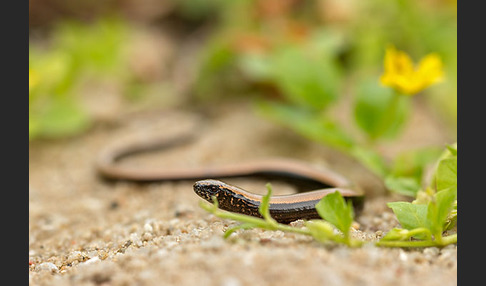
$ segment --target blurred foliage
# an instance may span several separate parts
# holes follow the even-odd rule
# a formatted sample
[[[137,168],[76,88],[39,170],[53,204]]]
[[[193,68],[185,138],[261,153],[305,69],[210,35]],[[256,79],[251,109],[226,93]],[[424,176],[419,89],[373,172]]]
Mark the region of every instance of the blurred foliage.
[[[413,196],[421,187],[424,167],[435,160],[440,147],[410,151],[397,157],[396,162],[387,162],[375,148],[377,141],[396,139],[412,111],[412,99],[402,94],[421,92],[420,97],[426,97],[431,110],[440,114],[449,125],[449,132],[455,135],[457,116],[457,26],[456,3],[444,1],[387,1],[383,0],[361,1],[334,1],[330,0],[304,1],[282,1],[264,0],[259,1],[229,1],[221,5],[218,15],[219,25],[202,54],[202,63],[195,89],[196,97],[204,101],[225,99],[230,95],[257,98],[257,109],[261,115],[288,127],[305,137],[338,149],[356,158],[384,179],[390,189]],[[366,140],[362,140],[333,118],[330,111],[348,93],[352,100],[355,123]],[[379,81],[386,49],[391,45],[398,47],[396,66],[407,70],[386,73],[387,84],[398,89],[384,87]],[[446,76],[441,84],[422,90],[442,77],[442,71]],[[414,67],[413,62],[423,57],[422,61]],[[389,68],[393,56],[387,56]]]
[[[191,93],[196,101],[190,104],[223,100],[236,97],[252,99],[259,114],[290,128],[302,136],[337,149],[356,158],[384,179],[390,189],[412,195],[420,188],[426,164],[433,162],[442,146],[410,151],[400,155],[391,162],[379,154],[377,143],[398,138],[412,111],[415,98],[405,96],[398,90],[381,85],[379,80],[384,68],[383,62],[387,47],[393,46],[402,51],[411,72],[413,63],[432,53],[439,59],[444,73],[443,82],[419,93],[432,111],[442,116],[454,137],[457,123],[457,3],[453,0],[397,0],[393,1],[381,0],[360,1],[354,0],[174,0],[161,3],[147,0],[137,5],[138,1],[111,1],[95,10],[99,12],[117,6],[128,17],[123,20],[103,17],[89,25],[73,21],[59,21],[50,32],[48,43],[31,43],[29,51],[29,138],[65,136],[86,130],[92,120],[79,102],[79,86],[86,77],[101,79],[107,77],[119,82],[125,94],[142,94],[147,90],[143,81],[136,80],[127,66],[127,54],[122,53],[130,32],[128,19],[145,19],[154,25],[166,17],[168,25],[179,33],[194,33],[199,28],[211,32],[201,48],[199,64],[194,66],[196,77]],[[345,99],[350,103],[350,112],[358,134],[344,126],[332,114],[335,107]],[[44,0],[51,4],[64,5],[62,1]],[[97,3],[90,1],[87,6],[91,7]]]
[[[288,86],[306,86],[299,89],[310,89],[304,96],[298,91],[291,96],[304,98],[312,98],[310,83],[300,83],[303,77],[316,77],[317,75],[301,75],[301,73],[318,74],[323,78],[331,75],[324,86],[333,81],[331,89],[338,94],[343,94],[342,84],[334,74],[346,74],[346,84],[350,85],[361,80],[369,79],[373,74],[378,76],[386,47],[391,43],[410,54],[415,59],[432,52],[437,53],[444,62],[446,81],[439,87],[435,87],[427,92],[428,97],[438,109],[451,123],[457,120],[456,100],[457,54],[457,20],[455,3],[444,1],[414,1],[407,0],[387,1],[383,0],[361,1],[346,1],[342,4],[334,0],[296,1],[277,1],[273,0],[241,1],[208,1],[213,9],[206,9],[214,16],[214,7],[219,4],[216,16],[219,21],[215,32],[203,51],[199,79],[195,91],[199,97],[205,100],[228,97],[229,93],[237,95],[247,96],[249,91],[268,93],[268,89],[288,95]],[[328,57],[320,62],[314,62],[315,54],[311,51],[314,47],[322,57]],[[287,66],[291,71],[281,71],[288,79],[271,73]],[[306,67],[309,62],[320,68],[320,72],[312,72],[313,66]],[[299,53],[304,54],[308,59],[303,61],[295,55]],[[286,58],[286,66],[277,66],[284,63],[282,57]],[[294,50],[286,55],[284,51],[289,49]],[[434,95],[440,93],[440,100]],[[274,60],[280,56],[282,61]]]
[[[100,78],[113,78],[124,79],[124,62],[122,58],[122,45],[127,29],[121,21],[113,19],[106,19],[90,25],[75,21],[68,21],[56,26],[52,32],[52,36],[48,44],[41,44],[29,45],[29,138],[42,137],[60,137],[75,134],[84,130],[90,125],[91,119],[79,102],[79,96],[77,88],[85,77]]]
[[[410,102],[407,98],[395,96],[393,89],[384,88],[374,79],[372,80],[364,81],[357,86],[354,110],[354,116],[357,124],[361,130],[365,132],[369,139],[373,141],[379,138],[384,137],[393,138],[400,132],[402,128],[410,109]],[[397,108],[390,109],[393,105]]]

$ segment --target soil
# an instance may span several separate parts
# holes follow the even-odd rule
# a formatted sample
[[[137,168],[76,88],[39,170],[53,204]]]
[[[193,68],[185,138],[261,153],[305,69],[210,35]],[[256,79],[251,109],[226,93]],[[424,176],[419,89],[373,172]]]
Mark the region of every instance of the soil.
[[[38,140],[29,144],[29,285],[217,285],[228,286],[253,285],[457,285],[457,245],[452,245],[444,248],[408,249],[393,249],[376,247],[371,243],[357,249],[332,245],[322,245],[308,237],[276,231],[249,230],[238,231],[225,241],[222,236],[225,229],[237,223],[232,221],[220,219],[204,211],[198,205],[201,200],[192,190],[193,181],[163,182],[140,184],[129,182],[106,182],[95,173],[94,164],[97,154],[107,145],[137,136],[149,136],[176,132],[194,120],[195,111],[169,109],[121,116],[93,127],[90,131],[77,137],[59,140]],[[123,163],[139,166],[196,166],[270,157],[291,157],[334,169],[361,185],[369,195],[366,200],[363,212],[356,220],[354,235],[371,242],[377,240],[393,227],[400,226],[385,202],[407,199],[398,195],[388,194],[379,180],[354,161],[328,148],[305,140],[292,132],[256,116],[248,104],[237,102],[218,105],[204,115],[204,134],[194,143],[169,150],[138,156]],[[392,156],[397,152],[418,147],[451,143],[446,135],[441,133],[441,126],[417,105],[415,114],[398,143],[389,146],[383,144],[383,153]],[[228,180],[229,182],[261,193],[265,192],[265,181],[253,179]],[[281,194],[293,192],[292,186],[272,181],[274,193]]]

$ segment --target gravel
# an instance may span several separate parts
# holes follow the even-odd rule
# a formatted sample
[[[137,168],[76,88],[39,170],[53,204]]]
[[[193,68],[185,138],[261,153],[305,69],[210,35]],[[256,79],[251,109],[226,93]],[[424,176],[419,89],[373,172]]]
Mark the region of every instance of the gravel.
[[[98,151],[108,143],[134,132],[142,126],[161,125],[165,133],[181,125],[190,117],[181,112],[162,112],[156,117],[147,116],[96,127],[85,135],[65,140],[32,142],[29,147],[29,281],[31,285],[217,285],[228,286],[251,285],[457,285],[457,246],[453,245],[444,248],[408,249],[392,249],[375,247],[372,243],[399,224],[385,202],[405,199],[395,195],[384,194],[382,186],[354,162],[323,147],[307,142],[284,130],[256,117],[241,105],[222,108],[210,117],[213,121],[204,138],[192,145],[143,157],[126,163],[139,164],[159,164],[173,166],[208,164],[268,156],[289,156],[332,167],[356,180],[367,180],[362,183],[372,189],[362,213],[354,227],[353,235],[371,242],[358,249],[330,245],[325,246],[305,236],[277,231],[265,231],[257,229],[237,231],[225,241],[222,236],[225,230],[237,223],[217,218],[198,207],[199,199],[192,191],[192,182],[168,182],[145,184],[126,182],[106,182],[97,177],[93,168],[93,162]],[[230,181],[248,189],[265,191],[265,181],[247,179]],[[272,182],[274,193],[285,193],[292,190],[287,184]],[[434,121],[421,121],[421,127],[426,133]],[[421,144],[442,144],[444,138],[436,138],[437,142],[426,141]],[[422,137],[417,131],[415,143]],[[303,226],[298,220],[291,225]]]

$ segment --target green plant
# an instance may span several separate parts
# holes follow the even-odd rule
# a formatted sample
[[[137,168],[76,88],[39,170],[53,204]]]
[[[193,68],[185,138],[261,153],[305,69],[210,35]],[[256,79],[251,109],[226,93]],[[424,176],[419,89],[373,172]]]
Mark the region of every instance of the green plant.
[[[392,202],[387,204],[394,212],[402,228],[393,228],[379,241],[375,245],[385,247],[442,247],[457,242],[457,233],[443,236],[444,231],[451,230],[456,226],[457,218],[457,145],[449,148],[447,152],[439,159],[432,184],[425,192],[421,191],[414,203],[404,202]],[[316,240],[322,243],[336,243],[354,247],[362,246],[367,241],[353,238],[350,231],[354,216],[353,209],[351,203],[346,203],[340,193],[336,192],[326,195],[315,207],[323,220],[313,220],[305,221],[303,227],[295,227],[278,223],[269,214],[269,202],[272,191],[271,186],[267,183],[267,193],[264,197],[258,211],[264,219],[225,211],[218,209],[218,201],[213,197],[214,204],[210,204],[201,201],[200,206],[207,211],[221,218],[235,220],[243,223],[227,230],[224,235],[225,239],[237,230],[257,228],[269,230],[278,230],[311,236]]]
[[[229,229],[225,232],[224,237],[227,238],[234,232],[240,229],[244,229],[259,228],[269,230],[278,230],[312,236],[316,240],[323,243],[341,243],[351,247],[356,247],[361,246],[363,242],[354,238],[350,234],[350,230],[354,215],[352,205],[346,203],[342,196],[338,192],[332,193],[324,197],[316,206],[316,208],[320,216],[327,220],[315,220],[305,221],[305,228],[294,227],[276,222],[270,215],[269,210],[269,200],[272,193],[271,185],[267,184],[267,193],[263,198],[262,203],[259,208],[259,212],[262,216],[262,219],[250,216],[223,211],[218,208],[218,203],[215,197],[213,198],[214,204],[209,204],[205,202],[201,202],[200,206],[207,211],[221,218],[230,219],[242,222],[242,224]]]
[[[442,38],[427,39],[424,46],[417,38],[437,29],[441,20],[432,24],[417,7],[405,1],[386,2],[371,1],[394,15],[403,10],[406,14],[391,25],[379,17],[374,18],[369,26],[357,20],[359,34],[355,37],[329,27],[309,29],[301,41],[271,35],[267,38],[249,28],[258,38],[252,49],[236,49],[223,39],[214,51],[225,52],[212,54],[226,57],[210,57],[209,64],[218,63],[217,67],[227,75],[236,69],[244,75],[244,79],[258,86],[271,87],[274,92],[272,97],[268,96],[265,89],[255,92],[261,95],[255,106],[261,115],[290,128],[307,138],[332,147],[355,158],[381,178],[389,190],[416,198],[415,203],[399,202],[389,204],[403,227],[391,230],[377,245],[391,247],[442,246],[457,242],[457,234],[443,236],[443,232],[454,226],[457,215],[456,188],[445,188],[446,182],[453,182],[455,176],[450,163],[439,162],[435,175],[437,185],[429,186],[422,192],[427,165],[436,159],[441,150],[433,147],[403,152],[391,160],[380,155],[377,142],[394,139],[399,135],[411,112],[412,96],[444,79],[443,56],[448,61],[447,70],[454,69],[455,49],[445,50],[441,44],[454,29],[454,23],[441,31]],[[334,216],[318,212],[328,222],[318,221],[306,222],[304,228],[298,230],[277,224],[263,214],[268,207],[262,204],[262,215],[265,219],[245,218],[237,214],[228,214],[217,209],[217,204],[205,209],[219,216],[246,222],[230,230],[258,227],[269,229],[278,229],[310,235],[320,241],[332,241],[349,245],[358,245],[362,243],[350,243],[348,223],[350,212],[338,207]],[[345,129],[329,112],[341,97],[344,84],[351,84],[356,88],[351,88],[354,121],[362,136],[358,136]],[[441,52],[428,54],[416,66],[408,54],[389,45],[385,52],[384,71],[379,81],[368,75],[375,73],[377,59],[383,57],[382,48],[392,40],[420,54],[430,50],[437,50]],[[322,199],[329,208],[343,206],[332,197]],[[339,238],[332,236],[333,228],[341,231]],[[342,59],[350,51],[349,62]],[[347,73],[350,67],[359,70]],[[409,28],[414,27],[417,33]],[[455,78],[447,78],[453,82]]]
[[[425,246],[443,246],[448,244],[457,242],[457,234],[443,236],[443,232],[451,229],[455,227],[457,220],[457,143],[453,146],[448,146],[448,148],[441,157],[438,162],[431,185],[427,187],[425,191],[419,191],[416,199],[412,203],[406,202],[392,202],[387,204],[394,212],[402,227],[393,229],[385,235],[378,244],[382,246],[395,246],[402,247]],[[412,237],[417,239],[410,241]]]
[[[243,96],[255,99],[255,109],[261,116],[293,130],[305,138],[327,145],[355,158],[381,178],[389,190],[413,197],[422,186],[422,175],[426,166],[431,163],[440,151],[438,146],[406,151],[395,158],[384,158],[379,150],[379,145],[395,139],[399,136],[412,112],[413,95],[422,92],[424,100],[431,103],[430,108],[445,113],[450,129],[454,130],[456,118],[456,49],[454,43],[456,39],[456,17],[453,5],[420,4],[414,1],[393,1],[373,0],[353,7],[354,12],[347,22],[341,25],[315,22],[319,17],[312,8],[316,1],[309,1],[305,9],[301,7],[283,6],[272,14],[266,14],[265,10],[254,1],[237,1],[220,10],[220,26],[202,55],[202,63],[195,91],[201,98],[207,100],[231,96]],[[343,99],[345,93],[349,94],[352,104],[352,114],[357,132],[348,128],[333,116],[334,107]],[[431,51],[437,51],[426,55],[416,66],[409,55],[390,46],[390,42],[396,43],[414,55],[421,55]],[[376,63],[383,58],[383,49],[386,45],[384,72],[380,81],[376,80],[378,72]],[[420,91],[442,80],[447,79],[425,92]],[[378,15],[370,18],[369,14]]]
[[[303,101],[304,96],[298,96],[300,102],[292,97],[287,97],[284,103],[267,100],[263,100],[258,103],[258,108],[261,114],[281,124],[289,127],[305,137],[332,147],[355,158],[384,180],[387,187],[392,191],[413,197],[420,188],[423,171],[426,165],[430,163],[439,152],[438,148],[426,148],[407,152],[398,156],[395,162],[391,162],[382,156],[377,149],[377,142],[394,139],[399,135],[410,114],[412,96],[431,85],[441,81],[443,77],[442,62],[436,54],[426,55],[416,67],[407,54],[391,46],[386,50],[384,65],[384,72],[380,79],[382,85],[376,80],[365,79],[360,82],[356,91],[354,107],[354,118],[358,128],[364,136],[365,140],[360,140],[359,136],[349,132],[333,119],[327,111],[330,107],[331,100],[326,100],[324,104],[318,108],[313,104]],[[308,97],[314,96],[322,99],[327,98],[314,90],[304,90]],[[292,77],[287,77],[289,84],[294,86],[303,86],[299,81],[292,82]]]

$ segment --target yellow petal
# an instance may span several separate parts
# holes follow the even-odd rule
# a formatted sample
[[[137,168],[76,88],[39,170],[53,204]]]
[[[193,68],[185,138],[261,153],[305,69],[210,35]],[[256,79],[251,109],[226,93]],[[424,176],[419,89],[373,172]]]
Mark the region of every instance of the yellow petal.
[[[389,46],[386,51],[385,58],[385,73],[391,74],[391,75],[395,74],[399,74],[403,75],[413,73],[413,63],[411,59],[407,54],[402,51],[396,50],[393,46]]]
[[[384,72],[380,79],[380,81],[383,85],[391,87],[404,94],[411,95],[417,93],[431,85],[438,82],[443,78],[442,63],[439,56],[433,53],[426,56],[422,59],[415,69],[412,59],[405,52],[397,50],[392,46],[390,45],[386,50],[384,62]]]
[[[443,74],[442,63],[440,58],[437,54],[433,53],[424,57],[420,62],[418,66],[417,75],[425,82],[429,85],[441,81],[443,78]]]

